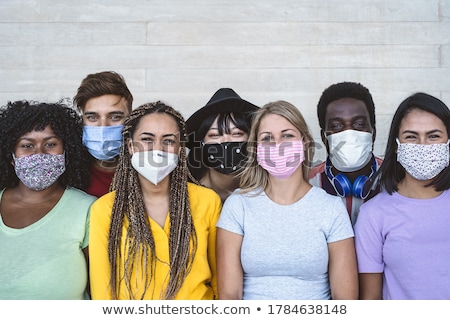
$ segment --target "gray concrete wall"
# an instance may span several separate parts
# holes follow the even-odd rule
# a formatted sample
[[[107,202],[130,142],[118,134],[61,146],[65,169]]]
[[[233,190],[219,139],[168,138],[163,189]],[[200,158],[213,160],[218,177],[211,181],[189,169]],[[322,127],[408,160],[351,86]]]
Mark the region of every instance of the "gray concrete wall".
[[[191,0],[104,0],[100,1],[0,0],[0,105],[15,99],[29,99],[51,101],[73,96],[81,80],[89,73],[112,69],[124,75],[135,98],[135,106],[155,100],[163,100],[182,112],[187,117],[207,102],[219,87],[232,87],[245,99],[259,105],[279,99],[287,100],[297,106],[305,116],[316,139],[320,141],[315,108],[321,92],[332,83],[343,81],[357,81],[368,87],[373,95],[376,106],[378,134],[375,149],[377,155],[382,155],[393,111],[406,96],[416,91],[422,91],[435,95],[450,105],[450,0]],[[324,159],[323,148],[315,154],[318,159]]]

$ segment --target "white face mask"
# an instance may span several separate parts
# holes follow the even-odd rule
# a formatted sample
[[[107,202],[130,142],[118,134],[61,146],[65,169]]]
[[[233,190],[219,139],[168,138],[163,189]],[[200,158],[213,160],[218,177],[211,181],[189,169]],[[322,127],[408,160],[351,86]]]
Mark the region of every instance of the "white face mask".
[[[411,176],[418,180],[426,180],[433,179],[449,165],[449,140],[447,143],[429,144],[400,143],[398,139],[396,139],[398,145],[397,156],[397,160]]]
[[[156,185],[160,182],[172,172],[176,167],[178,163],[178,155],[158,150],[149,150],[151,151],[135,152],[133,151],[131,162],[134,169],[145,178],[151,182]]]
[[[354,130],[347,130],[329,135],[326,137],[328,141],[331,162],[336,169],[342,172],[349,172],[356,171],[364,167],[370,160],[372,156],[373,140],[372,133]]]

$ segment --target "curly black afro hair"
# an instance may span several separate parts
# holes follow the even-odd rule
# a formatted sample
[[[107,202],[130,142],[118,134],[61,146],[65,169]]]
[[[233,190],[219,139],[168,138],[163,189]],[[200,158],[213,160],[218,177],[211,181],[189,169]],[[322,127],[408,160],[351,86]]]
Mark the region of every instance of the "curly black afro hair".
[[[363,101],[365,104],[369,114],[370,118],[371,125],[374,129],[375,125],[375,108],[372,96],[368,89],[359,83],[353,82],[341,82],[332,85],[325,89],[322,94],[319,100],[317,107],[317,113],[319,121],[319,124],[322,130],[325,130],[325,121],[327,108],[330,103],[337,100],[344,98],[351,98]]]
[[[0,189],[9,188],[17,186],[19,181],[12,164],[13,160],[12,155],[14,151],[18,140],[25,134],[32,131],[41,131],[50,125],[56,136],[62,140],[64,147],[66,163],[66,170],[61,176],[58,181],[63,188],[72,187],[85,190],[89,181],[90,163],[91,161],[86,148],[82,143],[82,121],[79,115],[75,110],[60,102],[56,103],[44,103],[24,101],[14,101],[7,104],[0,109],[0,125],[1,129],[0,142]]]

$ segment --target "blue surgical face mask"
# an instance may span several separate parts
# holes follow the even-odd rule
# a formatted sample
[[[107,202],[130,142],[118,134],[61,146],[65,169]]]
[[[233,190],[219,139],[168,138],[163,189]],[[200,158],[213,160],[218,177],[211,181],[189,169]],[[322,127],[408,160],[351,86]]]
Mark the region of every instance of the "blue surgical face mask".
[[[96,159],[105,161],[110,160],[114,158],[119,155],[122,144],[122,133],[123,125],[115,126],[88,126],[84,125],[83,128],[83,137],[82,139],[83,143],[87,148],[90,154]]]

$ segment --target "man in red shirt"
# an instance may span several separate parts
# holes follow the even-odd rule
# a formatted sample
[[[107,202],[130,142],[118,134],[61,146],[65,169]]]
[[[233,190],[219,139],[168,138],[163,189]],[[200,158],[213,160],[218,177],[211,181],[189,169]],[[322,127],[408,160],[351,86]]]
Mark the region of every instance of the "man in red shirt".
[[[99,197],[109,192],[109,188],[114,175],[117,164],[117,159],[122,143],[122,130],[125,117],[131,112],[132,108],[133,97],[127,86],[123,77],[118,73],[111,71],[105,71],[88,75],[82,81],[73,100],[76,105],[82,114],[83,124],[83,143],[87,148],[92,157],[91,173],[89,186],[86,193]]]

